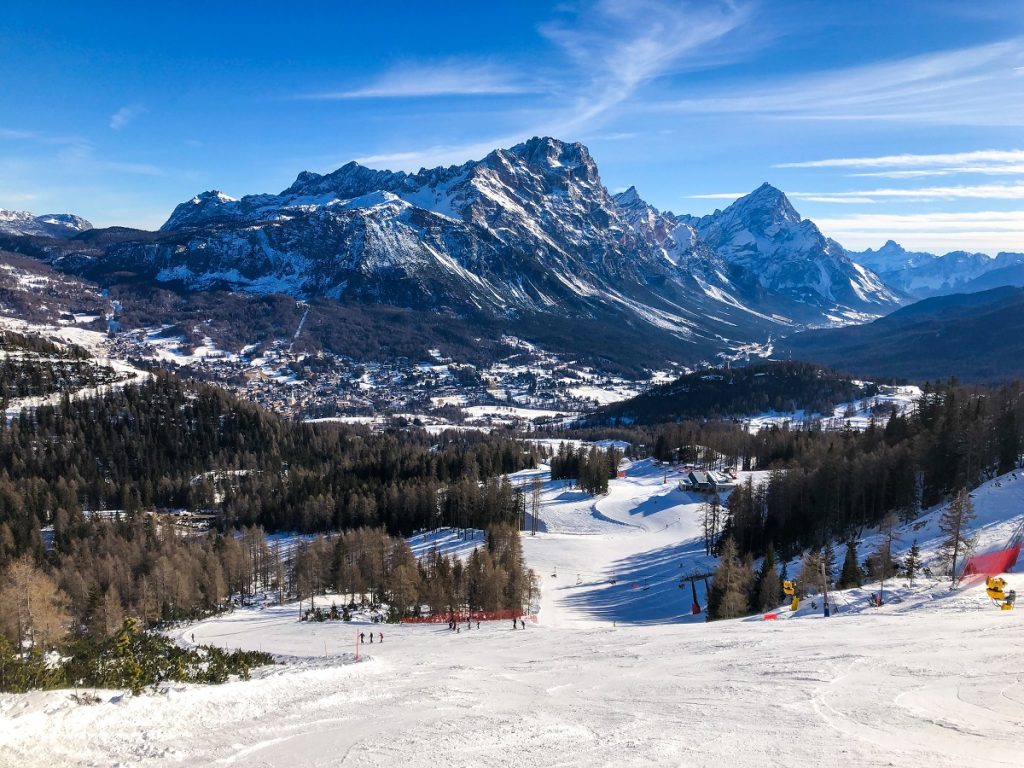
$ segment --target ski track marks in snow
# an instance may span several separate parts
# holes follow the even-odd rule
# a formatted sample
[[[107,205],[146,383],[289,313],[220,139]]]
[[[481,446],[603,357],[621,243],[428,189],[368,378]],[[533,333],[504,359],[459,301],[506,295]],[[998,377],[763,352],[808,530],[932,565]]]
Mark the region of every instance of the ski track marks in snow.
[[[838,612],[826,621],[810,604],[774,623],[754,618],[706,625],[689,615],[690,592],[676,587],[680,573],[711,565],[698,538],[700,497],[677,490],[675,474],[641,461],[602,498],[585,498],[536,470],[516,474],[514,483],[542,477],[541,534],[523,536],[527,560],[543,578],[539,623],[513,632],[504,621],[454,633],[441,626],[297,621],[297,605],[242,610],[176,630],[179,641],[268,650],[287,663],[255,672],[253,680],[217,686],[173,686],[135,698],[102,691],[103,703],[91,706],[71,702],[67,691],[0,696],[0,765],[351,766],[630,766],[935,766],[1019,766],[1024,747],[1024,657],[1020,652],[1020,611],[997,612],[977,584],[955,592],[929,581],[912,588],[894,583],[893,599],[880,609],[865,609],[872,586],[837,594]],[[996,542],[1021,516],[1024,482],[1003,477],[974,491],[983,540]],[[450,530],[421,535],[420,546],[469,550]],[[384,632],[385,642],[362,646],[363,660],[353,664],[355,635],[360,631]],[[929,552],[935,509],[914,524],[923,550]]]

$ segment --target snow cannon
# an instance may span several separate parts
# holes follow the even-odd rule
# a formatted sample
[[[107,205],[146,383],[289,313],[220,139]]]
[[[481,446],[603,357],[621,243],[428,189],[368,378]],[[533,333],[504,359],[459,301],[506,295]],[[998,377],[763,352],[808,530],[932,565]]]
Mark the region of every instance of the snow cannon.
[[[1015,604],[1016,594],[1015,590],[1006,590],[1006,584],[1005,579],[998,577],[989,577],[986,581],[986,592],[995,604],[999,605],[1001,610],[1012,610]]]
[[[783,583],[783,593],[791,598],[791,604],[790,608],[791,612],[798,611],[800,599],[797,593],[797,585],[795,581],[789,580],[785,580]]]

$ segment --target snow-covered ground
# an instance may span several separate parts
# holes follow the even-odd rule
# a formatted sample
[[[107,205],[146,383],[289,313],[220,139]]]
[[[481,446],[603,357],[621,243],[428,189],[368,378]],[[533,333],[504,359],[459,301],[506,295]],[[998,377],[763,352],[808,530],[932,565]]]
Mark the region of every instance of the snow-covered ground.
[[[518,474],[517,482],[543,479],[539,534],[523,536],[527,559],[543,578],[538,620],[515,632],[503,621],[453,633],[442,626],[297,621],[296,605],[243,610],[177,630],[179,640],[272,651],[287,663],[256,673],[254,680],[210,687],[174,686],[135,698],[105,691],[99,705],[76,704],[65,691],[0,697],[0,765],[127,765],[508,766],[680,766],[1020,766],[1024,755],[1024,667],[1022,613],[996,611],[978,584],[952,592],[941,583],[897,584],[882,608],[867,608],[874,585],[835,595],[838,611],[826,621],[814,597],[796,614],[706,624],[689,615],[690,591],[677,588],[680,575],[711,564],[698,540],[700,497],[680,491],[666,468],[639,461],[600,498],[586,497],[534,470]],[[982,545],[998,543],[1024,516],[1024,477],[993,480],[974,493]],[[903,549],[915,535],[927,557],[934,549],[935,510],[905,530]],[[437,532],[412,544],[465,549],[450,532]],[[384,642],[362,645],[362,660],[353,664],[356,634],[371,631],[384,633]]]
[[[744,424],[751,433],[773,426],[779,427],[800,428],[810,424],[825,430],[841,430],[846,428],[863,431],[873,422],[883,426],[888,419],[892,407],[902,414],[912,409],[923,392],[917,385],[894,386],[883,385],[877,395],[837,405],[831,414],[812,413],[801,410],[790,412],[765,412],[744,420]]]

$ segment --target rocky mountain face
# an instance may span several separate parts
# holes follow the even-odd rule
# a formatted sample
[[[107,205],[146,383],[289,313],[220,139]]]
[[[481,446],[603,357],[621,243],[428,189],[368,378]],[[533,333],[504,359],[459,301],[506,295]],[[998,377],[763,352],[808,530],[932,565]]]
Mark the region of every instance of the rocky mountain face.
[[[956,251],[940,256],[925,252],[909,252],[890,239],[879,249],[850,254],[851,258],[874,271],[888,284],[914,298],[925,298],[961,292],[972,292],[1004,285],[1019,285],[1024,269],[1024,253],[1000,253],[994,258],[982,253]]]
[[[304,300],[333,300],[348,306],[390,306],[523,334],[564,349],[584,335],[593,340],[605,334],[640,350],[650,344],[677,361],[699,360],[766,340],[796,327],[840,323],[883,314],[898,305],[902,298],[799,215],[780,191],[766,185],[722,211],[700,218],[657,211],[633,189],[610,196],[585,145],[536,138],[463,165],[407,173],[376,170],[350,163],[326,175],[304,172],[282,193],[251,195],[236,199],[212,190],[178,205],[158,233],[100,231],[60,249],[52,263],[103,284],[159,285],[186,292],[218,290],[256,294],[282,293]]]
[[[70,238],[82,232],[92,229],[92,224],[83,218],[72,214],[46,214],[37,216],[29,212],[0,209],[0,234],[11,235],[36,236],[59,238]]]
[[[750,194],[741,198],[725,209],[704,217],[688,219],[699,236],[725,260],[749,270],[766,290],[780,293],[836,319],[854,319],[858,313],[879,315],[899,304],[902,298],[870,270],[852,260],[838,243],[824,236],[812,221],[801,218],[782,192],[766,183]]]

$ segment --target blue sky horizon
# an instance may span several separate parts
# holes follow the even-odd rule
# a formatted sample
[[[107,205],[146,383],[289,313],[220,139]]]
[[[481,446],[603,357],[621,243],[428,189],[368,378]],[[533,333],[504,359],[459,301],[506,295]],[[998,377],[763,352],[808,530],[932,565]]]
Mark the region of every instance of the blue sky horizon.
[[[852,251],[879,246],[891,237],[911,250],[1024,251],[1024,1],[963,3],[950,0],[851,3],[635,0],[413,5],[407,8],[344,4],[288,9],[262,2],[237,6],[55,3],[48,6],[12,0],[0,10],[0,64],[6,74],[0,93],[0,207],[37,213],[75,212],[98,224],[157,228],[178,203],[210,188],[235,196],[285,189],[303,169],[326,173],[351,160],[397,171],[461,163],[540,134],[588,145],[611,192],[633,186],[659,209],[703,215],[768,182],[785,191],[799,212]]]

